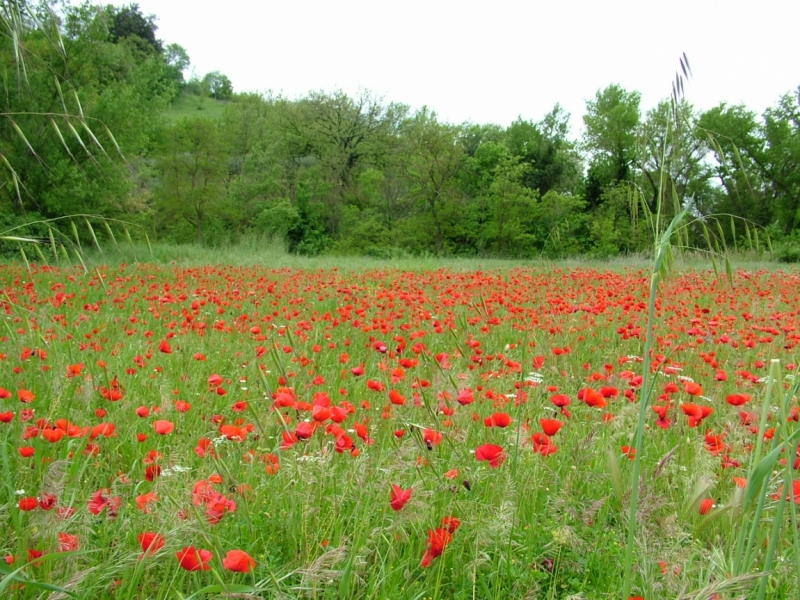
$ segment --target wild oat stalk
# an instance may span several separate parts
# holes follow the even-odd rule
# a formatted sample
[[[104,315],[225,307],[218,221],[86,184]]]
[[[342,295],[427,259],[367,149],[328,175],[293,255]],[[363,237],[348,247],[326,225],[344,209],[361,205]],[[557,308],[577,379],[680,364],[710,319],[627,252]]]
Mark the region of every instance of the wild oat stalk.
[[[650,399],[655,388],[651,368],[651,349],[653,345],[653,333],[656,310],[655,306],[659,285],[669,268],[672,258],[671,240],[686,215],[686,210],[681,210],[673,219],[658,241],[653,269],[650,279],[649,300],[647,318],[646,337],[643,355],[643,379],[641,396],[639,400],[639,412],[634,442],[635,453],[633,463],[627,539],[625,557],[624,581],[622,595],[623,600],[627,600],[630,595],[633,560],[637,527],[637,517],[641,469],[641,459],[646,417]]]
[[[626,543],[624,577],[621,598],[625,600],[629,598],[632,585],[632,574],[633,562],[636,545],[637,519],[641,471],[641,460],[646,417],[651,397],[655,388],[653,376],[651,372],[651,351],[653,347],[654,323],[656,316],[656,300],[660,284],[668,273],[673,263],[672,239],[680,231],[688,211],[682,207],[673,186],[671,195],[675,214],[668,226],[663,230],[662,221],[664,214],[663,199],[668,177],[667,146],[673,134],[680,129],[681,123],[679,110],[684,90],[684,79],[689,77],[691,71],[685,53],[680,60],[681,72],[677,73],[672,88],[671,102],[672,110],[672,122],[668,123],[661,151],[664,158],[661,162],[658,185],[659,190],[655,213],[648,213],[646,201],[641,202],[649,223],[654,241],[654,260],[650,280],[645,344],[643,354],[643,379],[639,401],[639,413],[634,439],[635,452],[632,470],[627,539]]]

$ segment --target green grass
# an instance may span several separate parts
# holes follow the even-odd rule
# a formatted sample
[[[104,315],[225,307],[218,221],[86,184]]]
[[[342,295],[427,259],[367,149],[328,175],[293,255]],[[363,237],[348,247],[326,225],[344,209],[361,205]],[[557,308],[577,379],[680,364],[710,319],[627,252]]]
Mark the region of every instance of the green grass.
[[[0,424],[0,465],[8,475],[0,486],[0,556],[17,557],[8,568],[0,561],[0,586],[16,600],[48,597],[34,582],[57,585],[85,598],[173,598],[177,592],[207,599],[235,593],[287,598],[598,598],[620,597],[633,464],[620,449],[634,440],[638,406],[621,395],[628,385],[624,371],[642,368],[626,356],[642,356],[644,338],[619,336],[619,326],[644,326],[647,278],[638,262],[576,268],[495,261],[365,261],[290,257],[278,246],[260,245],[217,251],[154,245],[158,263],[137,263],[109,249],[89,259],[90,273],[33,271],[32,286],[24,264],[0,265],[4,320],[0,386],[13,394],[0,402],[0,413],[15,412],[13,422]],[[703,386],[706,399],[672,393],[671,428],[661,430],[649,413],[641,450],[642,480],[632,593],[648,598],[709,597],[715,588],[727,599],[754,591],[770,528],[756,527],[751,537],[752,567],[730,578],[737,530],[753,513],[738,498],[732,475],[746,477],[754,434],[739,423],[738,409],[725,403],[727,393],[752,393],[751,412],[773,404],[762,385],[738,378],[737,369],[755,370],[762,357],[798,363],[798,350],[785,350],[782,336],[740,349],[714,341],[724,332],[741,342],[751,327],[795,325],[797,272],[736,273],[736,294],[711,272],[687,269],[663,281],[656,335],[659,349]],[[342,425],[360,449],[359,456],[334,451],[334,434],[318,429],[309,440],[280,451],[283,434],[311,416],[307,408],[275,409],[275,392],[287,384],[304,403],[325,392],[335,406],[350,402],[355,409]],[[52,424],[63,418],[83,428],[113,422],[113,436],[65,438],[56,443],[24,435],[37,418]],[[793,541],[775,539],[776,566],[768,587],[772,598],[794,598]],[[217,472],[222,480],[214,490],[237,503],[218,523],[209,522],[204,504],[192,504],[193,485]],[[428,535],[449,514],[463,521],[444,552],[426,569],[420,565]],[[533,451],[530,434],[540,430],[539,418],[556,416],[565,423],[553,439],[559,451],[547,457]],[[780,471],[765,482],[764,526],[774,518],[791,525],[793,510],[770,499],[785,479]],[[190,544],[214,553],[209,572],[180,570],[175,553]],[[19,497],[56,493],[59,507],[72,507],[76,514],[63,520],[52,510],[20,511]],[[621,393],[604,411],[576,400],[579,388],[615,385]],[[257,562],[253,574],[234,573],[222,567],[222,558],[232,549],[246,550]],[[116,517],[86,509],[93,492],[105,488],[122,502]],[[723,469],[706,447],[706,432],[725,434],[726,453],[742,467]],[[167,544],[156,556],[139,561],[138,533],[160,532]],[[486,443],[501,445],[509,458],[495,469],[475,459],[474,448]],[[689,427],[679,405],[694,401],[716,409],[699,427]],[[244,441],[223,440],[216,416],[253,426]],[[413,489],[411,501],[397,513],[389,508],[390,484]],[[572,397],[569,419],[554,411],[546,385]],[[58,555],[58,532],[77,536],[81,546],[74,554]],[[144,460],[153,449],[165,475],[146,481]],[[220,439],[214,456],[199,457],[193,450],[201,437]],[[513,420],[507,429],[485,427],[484,418],[506,411]],[[557,299],[576,307],[601,301],[609,305],[601,314],[567,310]],[[101,396],[116,375],[125,393],[116,403]],[[524,383],[537,357],[544,356],[541,384]],[[152,492],[158,497],[148,514],[137,509],[135,497]],[[721,328],[700,346],[688,327]],[[444,441],[428,450],[421,429],[442,431]],[[719,504],[709,515],[698,514],[699,493]],[[464,387],[474,390],[475,402],[462,406],[454,400]],[[41,565],[24,563],[31,548],[48,552]],[[156,435],[155,419],[174,422],[174,433]],[[387,390],[396,389],[408,400],[404,406],[389,404]],[[208,386],[209,375],[221,374],[225,396]],[[682,385],[676,374],[656,376],[659,394],[667,381]],[[717,314],[752,313],[750,320],[723,321]],[[372,444],[357,438],[355,423],[365,424]],[[16,399],[21,388],[36,394],[29,405]],[[270,473],[266,453],[279,457],[280,470]],[[84,364],[81,375],[66,377],[67,365]],[[367,379],[383,382],[386,392],[370,391]],[[718,367],[711,368],[701,355],[713,350]],[[397,373],[401,357],[420,361]],[[18,418],[25,408],[35,409],[35,420]],[[788,398],[780,414],[797,407],[797,399]],[[729,381],[715,381],[716,369],[727,370]],[[375,339],[388,343],[388,353],[375,350]],[[34,448],[33,458],[19,455],[22,445]],[[139,406],[151,408],[150,417],[136,416]],[[350,370],[363,363],[366,372],[358,378]],[[518,387],[528,394],[524,402],[515,402]],[[191,403],[189,411],[178,410],[178,399]],[[408,344],[399,354],[397,336]],[[243,413],[232,407],[246,400]]]
[[[168,120],[173,122],[186,118],[204,117],[216,121],[222,117],[225,107],[229,105],[230,101],[215,100],[214,98],[200,96],[183,92],[174,100],[165,115]]]

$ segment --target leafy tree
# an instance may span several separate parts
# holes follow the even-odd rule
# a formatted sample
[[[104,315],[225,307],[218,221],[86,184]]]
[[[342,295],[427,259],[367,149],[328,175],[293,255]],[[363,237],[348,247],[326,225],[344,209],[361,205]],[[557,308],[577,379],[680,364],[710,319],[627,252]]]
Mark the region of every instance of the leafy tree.
[[[529,166],[521,163],[516,157],[506,156],[495,167],[492,179],[486,194],[479,200],[489,218],[484,228],[484,249],[497,256],[520,258],[531,256],[536,249],[536,237],[534,231],[534,223],[538,193],[522,183]]]
[[[441,254],[444,250],[444,239],[443,224],[440,213],[444,204],[459,197],[456,177],[464,163],[464,151],[459,141],[461,131],[459,127],[439,122],[435,113],[423,108],[402,124],[402,136],[405,146],[406,157],[404,165],[406,177],[410,180],[410,195],[421,203],[429,213],[435,231],[434,250]]]
[[[166,75],[167,79],[175,83],[179,88],[185,84],[184,73],[190,65],[190,59],[186,50],[181,45],[174,43],[167,45],[164,51],[164,58],[167,64]]]
[[[713,200],[707,206],[702,206],[703,212],[725,213],[738,216],[760,226],[769,226],[773,217],[773,208],[766,190],[759,164],[766,164],[765,145],[755,114],[742,106],[729,106],[724,103],[702,114],[697,125],[707,138],[716,163],[712,167],[714,176],[720,187]]]
[[[219,131],[214,122],[205,118],[184,119],[163,131],[157,152],[160,181],[156,194],[162,228],[178,218],[193,227],[196,244],[203,244],[205,230],[228,219],[225,200],[225,187],[227,175],[227,157],[221,149]]]
[[[357,187],[360,174],[365,170],[385,165],[400,121],[407,111],[405,106],[394,104],[384,105],[381,100],[367,93],[352,99],[340,90],[332,94],[312,93],[295,103],[283,102],[279,125],[286,155],[294,161],[313,160],[320,166],[331,192],[325,199],[327,220],[326,231],[333,236],[339,235],[343,206],[349,204],[359,205],[364,199]]]
[[[214,71],[205,75],[202,81],[203,89],[214,98],[218,100],[225,100],[230,99],[233,93],[233,87],[229,78],[225,75],[218,71]]]
[[[708,151],[708,140],[697,131],[697,117],[691,105],[683,100],[674,107],[669,101],[662,101],[653,109],[648,112],[639,132],[639,148],[636,165],[642,178],[641,187],[651,213],[659,211],[668,218],[677,211],[690,205],[695,206],[706,206],[713,193],[711,186],[712,171],[706,159]]]
[[[570,115],[557,104],[540,123],[535,123],[519,118],[506,129],[506,144],[513,155],[519,157],[528,167],[522,181],[526,187],[543,195],[552,189],[569,192],[576,191],[580,162],[573,143],[568,140],[569,124]]]
[[[159,55],[145,55],[126,42],[112,43],[105,25],[106,11],[87,3],[77,6],[67,6],[61,15],[54,14],[47,5],[26,4],[24,8],[4,7],[1,24],[9,35],[0,37],[0,58],[8,74],[0,124],[0,147],[7,173],[11,174],[10,185],[0,187],[0,207],[20,215],[33,209],[47,219],[82,212],[121,216],[133,209],[129,201],[134,182],[130,170],[121,164],[120,155],[125,154],[131,166],[146,148],[157,121],[153,118],[165,107],[169,92],[163,84],[163,61]]]
[[[800,86],[794,93],[784,95],[775,106],[768,109],[764,115],[764,123],[762,129],[766,144],[763,158],[754,152],[754,160],[766,183],[768,193],[771,197],[778,226],[787,234],[794,230],[800,229]]]
[[[117,43],[125,39],[134,38],[142,42],[142,47],[159,54],[163,51],[163,44],[156,36],[157,27],[155,23],[155,15],[143,16],[137,3],[132,4],[118,8],[111,6],[107,7],[109,18],[108,29],[110,38],[113,42]]]
[[[594,99],[587,102],[587,112],[583,118],[586,129],[584,134],[583,145],[590,155],[590,160],[586,186],[586,199],[590,206],[597,206],[602,200],[603,188],[616,182],[629,181],[632,175],[632,169],[637,157],[637,132],[640,120],[639,104],[640,100],[640,92],[628,92],[619,85],[613,84],[598,92]]]

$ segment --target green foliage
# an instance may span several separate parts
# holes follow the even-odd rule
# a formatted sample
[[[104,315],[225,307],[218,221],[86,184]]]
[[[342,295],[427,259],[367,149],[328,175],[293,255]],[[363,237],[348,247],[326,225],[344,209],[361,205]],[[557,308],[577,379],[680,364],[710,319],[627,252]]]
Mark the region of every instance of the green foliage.
[[[795,229],[790,236],[786,236],[775,244],[775,257],[782,262],[793,263],[800,263],[800,229]]]
[[[107,8],[109,37],[112,42],[117,43],[133,38],[133,41],[152,52],[160,53],[164,49],[161,41],[157,39],[156,34],[155,15],[143,16],[137,3],[131,3],[130,5],[117,8],[109,5]]]
[[[229,101],[216,100],[200,94],[191,93],[188,89],[183,89],[171,102],[164,115],[165,120],[172,122],[176,122],[185,118],[192,118],[201,116],[214,121],[221,119],[230,103]]]
[[[642,116],[639,94],[613,84],[597,92],[585,109],[586,132],[580,143],[570,138],[569,117],[558,104],[539,121],[519,119],[507,126],[444,122],[427,107],[416,111],[365,92],[352,97],[339,90],[313,92],[295,100],[269,95],[235,94],[230,79],[218,71],[184,81],[190,59],[183,46],[158,40],[155,15],[143,15],[137,4],[102,8],[90,3],[63,6],[57,14],[44,2],[4,4],[0,49],[6,90],[0,115],[0,210],[22,218],[28,211],[48,219],[85,212],[141,224],[161,240],[221,245],[245,235],[268,235],[284,241],[292,252],[385,255],[491,256],[517,258],[590,254],[605,257],[638,252],[652,244],[656,231],[645,215],[659,214],[667,220],[685,208],[700,218],[682,232],[686,240],[704,238],[701,223],[717,214],[732,215],[785,238],[784,256],[791,257],[792,235],[800,226],[800,114],[796,94],[788,94],[760,118],[743,107],[720,106],[700,114],[684,101],[662,102]],[[736,248],[743,233],[728,218],[715,219],[714,243]]]
[[[21,215],[32,209],[48,219],[74,213],[90,212],[108,216],[126,216],[126,197],[133,187],[133,179],[120,156],[134,157],[144,151],[158,121],[152,117],[163,110],[172,89],[163,82],[164,62],[160,55],[145,51],[122,35],[113,41],[106,26],[108,14],[103,10],[87,3],[79,6],[67,6],[60,18],[43,5],[37,9],[22,4],[21,12],[2,14],[2,25],[11,35],[0,37],[0,57],[7,73],[17,72],[18,77],[7,77],[0,124],[0,151],[12,184],[0,187],[0,209]],[[65,33],[63,37],[58,27],[62,22]]]
[[[161,218],[159,226],[173,225],[176,220],[188,223],[194,230],[196,243],[203,245],[205,230],[216,225],[217,231],[221,231],[220,226],[228,216],[228,208],[224,193],[227,170],[226,155],[219,151],[219,131],[216,124],[205,118],[183,120],[162,130],[156,154],[159,158],[160,180],[155,197]]]
[[[216,100],[223,100],[230,99],[233,93],[233,88],[232,83],[227,76],[218,71],[214,71],[205,75],[202,80],[202,90]]]
[[[639,104],[641,97],[640,93],[627,91],[618,85],[614,84],[598,92],[593,100],[587,101],[587,112],[583,118],[586,129],[584,136],[584,147],[591,153],[587,191],[587,200],[590,206],[595,206],[601,202],[604,189],[615,182],[628,181],[632,175],[632,169],[637,157],[637,139],[640,116]]]
[[[300,225],[301,217],[297,209],[292,205],[288,199],[281,199],[262,209],[254,219],[252,223],[253,228],[256,232],[261,233],[284,240],[287,238],[289,231],[296,230]]]

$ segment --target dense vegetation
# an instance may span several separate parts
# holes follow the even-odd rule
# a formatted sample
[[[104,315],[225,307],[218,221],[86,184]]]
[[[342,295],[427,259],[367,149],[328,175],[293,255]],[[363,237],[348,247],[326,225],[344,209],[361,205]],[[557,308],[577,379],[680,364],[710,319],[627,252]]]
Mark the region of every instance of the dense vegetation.
[[[800,257],[800,110],[797,91],[788,93],[760,116],[744,107],[722,104],[703,113],[681,100],[677,116],[668,100],[643,113],[639,93],[611,84],[587,101],[582,138],[571,137],[568,114],[557,105],[538,122],[519,119],[508,125],[443,122],[429,107],[418,110],[365,93],[353,98],[340,91],[310,93],[299,99],[257,93],[235,93],[230,80],[219,71],[185,81],[190,58],[182,47],[157,39],[155,17],[142,15],[136,4],[124,8],[64,5],[56,14],[44,5],[18,0],[2,3],[0,49],[6,91],[0,116],[0,232],[23,223],[85,212],[138,223],[151,239],[216,246],[239,241],[244,236],[282,238],[291,252],[389,256],[426,254],[517,258],[582,254],[605,256],[638,251],[653,244],[642,216],[659,205],[688,209],[697,219],[693,243],[703,242],[702,222],[731,245],[756,230],[767,233],[785,259]]]

